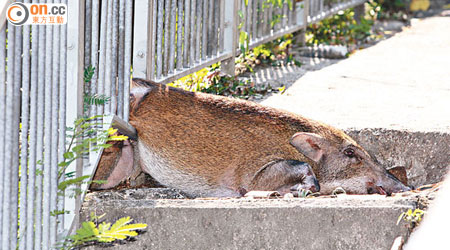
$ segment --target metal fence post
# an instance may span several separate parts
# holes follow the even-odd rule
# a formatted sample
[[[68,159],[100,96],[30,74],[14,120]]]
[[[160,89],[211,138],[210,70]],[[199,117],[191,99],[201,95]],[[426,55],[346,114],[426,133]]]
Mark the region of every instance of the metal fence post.
[[[224,50],[231,53],[232,56],[221,62],[221,68],[224,73],[234,76],[235,74],[235,60],[237,44],[238,31],[237,27],[238,13],[238,0],[228,1],[225,5],[224,12],[224,37],[223,35],[224,43]]]
[[[299,33],[298,41],[302,46],[306,46],[306,32],[309,22],[309,12],[310,0],[304,0],[303,3],[303,15],[301,18],[303,19],[297,18],[297,22],[301,22],[302,23],[304,27]]]
[[[68,12],[67,33],[67,58],[71,58],[67,62],[67,89],[66,93],[67,99],[67,104],[66,108],[67,112],[66,119],[66,127],[73,127],[73,122],[82,115],[83,109],[83,78],[84,56],[84,11],[85,1],[81,0],[79,1],[68,1],[67,4],[70,11]],[[66,214],[64,220],[65,223],[64,228],[69,233],[77,226],[78,214],[81,204],[79,197],[71,197],[73,196],[65,193],[65,210],[70,211],[70,213]],[[76,171],[78,177],[82,174],[82,159],[78,159],[70,165],[66,171]]]
[[[154,67],[154,61],[153,50],[150,49],[152,41],[157,38],[152,36],[153,33],[151,29],[154,25],[150,25],[150,20],[153,20],[153,6],[155,1],[151,0],[136,0],[134,8],[134,31],[133,38],[134,36],[133,47],[133,77],[148,79],[153,79],[152,75],[148,73],[153,72],[152,67]]]
[[[300,2],[295,5],[295,8],[293,18],[295,18],[296,19],[292,21],[298,26],[302,26],[302,28],[298,31],[294,33],[294,39],[295,43],[300,45],[303,46],[305,45],[305,39],[307,24],[307,20],[308,12],[306,8],[306,2],[308,2],[308,0],[303,0],[305,1]]]
[[[310,11],[310,1],[312,0],[304,0],[304,21],[303,21],[305,25],[305,27],[307,27],[310,21],[309,15]]]
[[[364,3],[355,6],[354,9],[354,18],[358,24],[361,22],[361,18],[364,17],[365,13],[365,2],[362,2]]]

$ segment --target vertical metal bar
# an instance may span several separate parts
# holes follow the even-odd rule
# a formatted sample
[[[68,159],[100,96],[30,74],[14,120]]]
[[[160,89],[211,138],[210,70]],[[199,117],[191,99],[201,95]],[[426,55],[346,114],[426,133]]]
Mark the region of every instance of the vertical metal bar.
[[[166,76],[168,72],[169,60],[169,46],[170,22],[169,23],[171,10],[170,4],[171,0],[165,0],[164,11],[164,40],[163,47],[164,45],[163,58],[163,75]]]
[[[204,60],[207,58],[207,54],[208,34],[208,20],[209,16],[208,7],[208,0],[202,0],[203,4],[203,10],[202,21],[203,19],[202,28],[202,41],[201,45],[202,53],[201,51],[202,57],[203,61]]]
[[[20,131],[20,101],[21,95],[20,88],[21,90],[22,66],[22,27],[14,27],[15,31],[14,52],[15,55],[14,60],[14,70],[10,71],[14,74],[13,89],[13,102],[12,131],[11,135],[12,139],[12,162],[10,166],[12,168],[11,173],[11,210],[11,217],[12,225],[10,225],[11,235],[11,247],[17,248],[18,217],[19,201],[19,170],[20,162],[19,151],[20,143],[19,145],[20,137],[19,135]]]
[[[170,29],[170,39],[169,43],[170,47],[169,52],[169,60],[168,71],[169,73],[173,73],[174,69],[175,53],[175,44],[176,24],[176,15],[177,11],[176,6],[176,0],[172,0],[171,2],[172,2],[170,6],[170,25],[169,23]]]
[[[218,41],[219,43],[219,52],[222,53],[223,53],[224,49],[224,38],[225,20],[225,15],[224,11],[225,7],[225,1],[223,0],[219,0],[220,8],[219,12],[220,14],[220,22],[219,27],[220,29]]]
[[[308,23],[310,19],[309,17],[310,5],[310,0],[304,0],[304,4],[303,9],[304,7],[304,12],[303,12],[304,14],[303,19],[304,17],[304,21],[305,31],[308,26]]]
[[[247,33],[249,38],[253,37],[252,36],[252,23],[253,5],[253,1],[248,1],[248,3],[246,7],[246,12],[244,12],[244,15],[246,15],[246,21],[245,30]]]
[[[118,83],[117,88],[118,86],[117,97],[117,113],[119,117],[123,119],[124,115],[123,110],[123,104],[124,100],[123,95],[124,95],[123,91],[124,87],[124,48],[125,32],[124,28],[125,24],[125,0],[120,0],[119,5],[119,14],[118,27],[119,39],[118,58],[117,56],[118,64]]]
[[[178,0],[178,14],[177,33],[177,49],[176,62],[176,66],[177,70],[181,70],[183,66],[183,56],[182,52],[183,44],[183,15],[184,11],[183,6],[184,0]]]
[[[85,35],[85,52],[84,59],[85,59],[84,63],[85,65],[89,65],[91,60],[90,61],[91,51],[91,45],[92,37],[91,39],[92,30],[91,32],[92,24],[92,8],[91,6],[98,0],[85,0],[85,21],[86,23],[85,28],[85,32],[84,37]]]
[[[3,225],[3,218],[4,190],[4,186],[6,182],[4,182],[5,160],[5,147],[6,133],[5,128],[6,116],[5,118],[6,112],[0,112],[0,204],[1,208],[0,215],[0,225]],[[6,25],[2,26],[4,27],[0,27],[0,110],[5,110],[6,94],[6,71],[5,73],[6,65]],[[0,226],[0,239],[3,240],[3,226]]]
[[[274,5],[274,12],[275,16],[277,19],[274,27],[275,31],[275,32],[281,29],[282,27],[282,8],[283,6],[279,7],[281,6],[276,5],[275,7]]]
[[[213,29],[213,17],[214,15],[213,10],[214,10],[213,6],[214,0],[209,0],[209,6],[208,25],[208,34],[207,51],[207,55],[210,56],[212,55],[213,45],[210,41],[211,41],[213,36],[214,36]]]
[[[313,7],[312,10],[313,8],[313,16],[316,18],[318,18],[318,0],[314,0],[316,1],[311,1],[311,3]]]
[[[97,94],[98,76],[99,78],[99,65],[98,60],[99,56],[98,52],[99,46],[99,18],[100,14],[99,9],[99,5],[100,1],[94,0],[92,3],[92,9],[91,32],[91,36],[92,40],[90,41],[91,45],[91,50],[90,63],[85,65],[91,64],[90,65],[95,68],[93,76],[90,83],[91,87],[90,94]],[[97,113],[97,106],[92,104],[90,116],[95,116]]]
[[[129,114],[129,97],[130,87],[131,65],[131,61],[132,53],[131,55],[132,33],[132,15],[133,5],[132,1],[125,1],[125,28],[124,61],[124,115],[123,119],[128,122]],[[150,57],[152,61],[153,61],[153,57]],[[153,80],[153,74],[151,77]],[[155,10],[154,12],[153,11],[155,17]]]
[[[134,37],[132,46],[133,48],[132,58],[133,62],[133,73],[134,77],[149,79],[154,79],[155,65],[154,49],[149,48],[149,44],[154,44],[155,36],[155,28],[151,28],[149,24],[156,14],[154,14],[153,7],[157,8],[154,0],[148,1],[135,1],[134,10],[134,17],[132,12],[129,17],[125,17],[126,26],[128,23],[128,18],[134,18],[134,23],[138,24],[140,25],[135,25],[132,31]],[[133,6],[133,1],[131,1],[131,6]],[[153,27],[155,27],[156,23],[153,23]]]
[[[185,5],[184,14],[184,38],[183,57],[183,64],[185,68],[189,67],[189,57],[190,37],[190,0],[185,0],[184,7]]]
[[[246,32],[246,20],[247,14],[246,10],[247,10],[245,3],[245,1],[241,1],[241,9],[242,15],[239,20],[240,20],[238,25],[241,26],[240,31],[239,29],[237,39],[238,42],[238,46],[240,46],[240,39],[239,39],[241,31]]]
[[[320,0],[316,0],[315,2],[314,0],[315,10],[315,15],[316,17],[320,17],[321,16],[320,9]]]
[[[106,48],[105,75],[104,77],[105,81],[104,90],[104,94],[112,98],[111,93],[112,93],[111,89],[113,84],[112,77],[112,68],[113,60],[112,56],[113,46],[112,42],[113,30],[113,6],[114,0],[108,0],[107,23],[107,27],[106,40]],[[105,109],[105,114],[111,114],[111,103],[109,102],[104,105]]]
[[[282,27],[280,28],[285,29],[286,29],[288,24],[288,5],[285,1],[285,3],[283,3],[282,12]]]
[[[320,11],[320,14],[321,16],[325,14],[323,13],[324,9],[324,0],[320,0],[319,5],[320,3],[319,7]]]
[[[91,39],[92,27],[91,21],[92,11],[92,0],[85,0],[84,11],[85,9],[84,16],[85,23],[84,30],[84,67],[86,67],[90,65],[91,49],[91,45],[92,37]],[[83,109],[83,115],[89,116],[93,111],[95,105],[86,105]],[[92,92],[90,87],[86,87],[88,88],[84,88],[84,94],[86,95],[90,95],[95,93],[93,90]],[[85,165],[89,164],[89,157],[83,157],[82,160],[83,161],[83,165]]]
[[[190,63],[191,66],[194,65],[195,61],[195,55],[196,33],[196,25],[195,27],[196,21],[196,0],[191,0],[191,18],[190,22],[191,28],[190,40],[191,38],[190,45],[190,49],[189,53]]]
[[[11,205],[12,197],[11,192],[12,152],[13,136],[7,136],[5,139],[5,170],[3,178],[4,192],[2,216],[3,216],[2,233],[3,233],[2,244],[2,249],[16,248],[16,246],[11,244],[11,238],[15,238],[15,235],[11,235],[11,224],[16,224],[16,222],[11,219]],[[14,78],[14,60],[7,60],[6,83],[6,104],[5,135],[11,135],[13,130],[12,125],[14,108],[13,104],[14,84],[13,86]],[[8,43],[7,58],[14,58],[14,26],[8,23],[8,34],[7,32]]]
[[[19,236],[19,249],[25,249],[28,235],[26,234],[27,216],[27,208],[28,204],[27,199],[28,173],[27,175],[28,167],[28,158],[29,146],[28,142],[29,136],[30,108],[29,104],[30,98],[30,26],[26,25],[23,28],[23,45],[22,86],[22,95],[21,114],[22,118],[21,121],[22,125],[21,136],[21,149],[20,164],[21,168],[20,175],[20,203]],[[30,162],[30,165],[35,164]]]
[[[290,27],[292,26],[293,14],[293,10],[295,5],[295,1],[294,1],[291,3],[292,9],[291,9],[289,4],[287,4],[287,17],[286,15],[287,22],[287,26]]]
[[[105,94],[105,71],[107,47],[107,36],[108,24],[107,22],[108,2],[113,0],[103,0],[101,3],[101,7],[100,28],[100,47],[99,56],[98,71],[97,94],[101,95]],[[104,106],[97,106],[97,114],[104,114]]]
[[[214,56],[217,56],[218,46],[218,36],[220,16],[219,17],[220,13],[219,11],[220,5],[219,0],[214,0],[214,19],[213,24],[214,22],[213,31],[213,39],[212,37],[213,48],[212,52]]]
[[[84,0],[77,1],[67,1],[69,13],[68,11],[67,34],[67,57],[71,60],[67,60],[66,67],[67,79],[66,98],[68,101],[66,107],[66,126],[73,127],[73,123],[77,118],[82,116],[83,106],[83,89],[84,85],[83,80],[83,62],[84,48],[83,44],[84,40],[84,18],[82,18],[84,15]],[[73,229],[78,225],[78,213],[81,206],[81,201],[78,195],[77,195],[71,191],[66,190],[64,205],[66,210],[71,212],[64,215],[65,227],[68,233],[72,233]],[[69,165],[65,172],[76,172],[76,177],[80,177],[83,173],[83,166],[81,160],[78,160]]]
[[[17,223],[11,220],[11,201],[12,199],[11,192],[12,152],[13,136],[7,136],[5,139],[5,169],[3,179],[4,177],[4,197],[2,215],[3,219],[2,230],[3,235],[2,242],[2,249],[9,249],[17,247],[11,244],[11,238],[15,237],[11,232],[10,225]],[[6,86],[6,105],[5,134],[9,135],[13,132],[12,124],[14,108],[13,103],[14,102],[13,97],[14,67],[14,60],[7,60],[7,69],[6,73],[7,77]],[[9,23],[7,25],[8,29],[7,36],[7,58],[14,58],[14,42],[15,38],[14,33],[14,26]]]
[[[85,31],[84,35],[85,39],[84,46],[85,46],[84,65],[87,66],[91,64],[91,60],[92,40],[93,40],[91,36],[92,34],[92,8],[93,2],[99,2],[95,0],[94,1],[90,0],[85,0],[85,21],[86,23],[84,31]],[[95,105],[90,105],[85,112],[85,115],[89,115],[94,112],[93,111]],[[85,93],[88,94],[95,94],[95,90],[94,92],[91,88],[85,88]],[[85,161],[88,159],[84,159]]]
[[[118,114],[117,109],[117,71],[118,73],[117,65],[118,65],[117,61],[118,47],[119,43],[118,38],[118,26],[119,8],[118,3],[119,5],[119,0],[113,0],[112,23],[112,38],[110,42],[111,44],[111,75],[109,76],[111,80],[111,92],[108,94],[111,96],[111,100],[110,104],[111,108],[111,114]]]
[[[61,162],[63,159],[63,154],[66,149],[66,89],[67,83],[66,66],[67,44],[66,46],[67,34],[67,25],[60,25],[60,57],[59,61],[60,65],[59,80],[59,99],[60,97],[59,106],[59,130],[58,145],[59,147],[58,162]],[[58,215],[58,234],[61,235],[64,230],[65,225],[65,221],[64,214]],[[64,196],[59,196],[58,203],[58,210],[60,211],[64,210]],[[97,63],[97,57],[98,42],[96,42],[97,46],[93,48],[92,52],[95,56],[91,58]],[[98,4],[94,3],[98,1],[94,1],[93,10],[93,16],[96,12],[98,16]],[[94,28],[98,30],[98,19],[97,17],[95,24]],[[92,36],[96,41],[98,38],[98,32],[97,32]],[[64,175],[62,175],[59,181],[60,182],[64,181]],[[60,1],[67,4],[67,0]],[[93,90],[97,89],[94,85]]]
[[[201,37],[202,31],[201,27],[202,21],[202,10],[203,12],[202,3],[203,2],[202,0],[198,0],[197,2],[196,29],[196,47],[195,52],[196,50],[195,56],[195,60],[198,62],[201,58],[200,59],[201,51],[201,46],[200,48],[201,41]]]
[[[259,3],[258,20],[257,27],[257,37],[260,38],[262,37],[263,33],[264,16],[263,7],[263,1],[265,0],[260,0],[258,1]]]
[[[264,16],[263,20],[264,20],[262,25],[263,29],[263,36],[267,36],[268,35],[270,30],[270,26],[268,24],[270,23],[269,18],[269,7],[267,3],[263,1],[263,12]]]
[[[151,28],[151,32],[148,34],[152,36],[149,42],[150,43],[149,56],[148,64],[149,70],[148,69],[149,79],[153,79],[155,78],[156,62],[155,57],[156,53],[156,49],[157,27],[157,9],[158,5],[154,0],[150,0],[150,10],[151,14],[150,17],[153,17],[149,19],[152,25]],[[132,26],[129,27],[132,28]],[[134,68],[134,63],[133,66]]]
[[[225,73],[234,76],[235,72],[235,57],[237,45],[237,31],[238,33],[237,27],[238,23],[237,22],[238,18],[237,14],[238,4],[238,0],[228,1],[223,10],[225,14],[224,20],[227,25],[224,30],[224,51],[231,53],[230,57],[225,60],[221,62],[221,70]]]
[[[253,2],[252,9],[252,24],[251,22],[252,28],[251,35],[251,39],[256,39],[257,37],[257,27],[258,5],[259,1],[257,0]]]
[[[169,34],[170,28],[169,24],[170,12],[170,0],[165,0],[163,13],[161,13],[165,16],[163,17],[164,22],[163,31],[163,45],[162,43],[163,48],[162,55],[163,53],[162,64],[162,73],[165,77],[167,75],[169,63]]]
[[[44,168],[43,207],[43,241],[42,239],[43,249],[49,249],[50,245],[50,202],[51,198],[50,193],[52,183],[51,174],[50,176],[51,170],[52,148],[53,148],[52,141],[52,78],[52,49],[53,29],[53,25],[46,25],[46,36],[45,41],[46,41],[45,68],[45,129],[44,144],[45,142],[44,151]]]
[[[258,20],[259,14],[259,8],[260,0],[256,0],[253,4],[253,19],[252,23],[253,27],[252,28],[252,32],[253,36],[252,37],[253,40],[257,40],[259,36],[258,33],[258,28],[257,30],[259,19]]]
[[[38,49],[38,26],[33,25],[31,29],[32,33],[32,38],[31,52],[31,77],[30,84],[31,82],[30,91],[30,115],[29,150],[29,180],[27,184],[27,209],[26,232],[27,236],[26,241],[26,249],[29,250],[33,249],[34,245],[34,241],[35,203],[36,163],[37,122],[38,90]]]
[[[5,147],[6,133],[5,128],[6,116],[6,112],[0,112],[0,204],[1,208],[0,215],[0,225],[4,225],[3,219],[4,217],[3,210],[4,198],[4,185],[6,185],[4,175],[6,163],[5,162]],[[6,68],[6,25],[0,28],[0,110],[6,111],[5,105],[6,105]],[[0,226],[0,238],[3,243],[3,226]]]
[[[296,25],[297,15],[296,16],[297,12],[297,6],[296,8],[297,4],[297,3],[298,2],[294,1],[292,3],[292,9],[290,9],[289,25],[292,26]]]
[[[267,9],[269,13],[268,12],[269,16],[269,22],[267,23],[268,29],[269,27],[267,35],[272,35],[273,33],[273,29],[274,27],[272,25],[273,20],[274,22],[273,17],[273,6],[274,5],[270,4],[268,9]]]
[[[183,66],[183,10],[183,5],[184,1],[182,0],[178,0],[178,9],[177,7],[178,12],[177,17],[178,17],[177,21],[177,47],[176,66],[177,70],[181,70]]]
[[[163,28],[164,8],[164,0],[160,0],[156,2],[158,2],[157,31],[157,40],[156,51],[157,49],[156,56],[157,54],[156,59],[157,60],[156,65],[156,77],[157,79],[161,77],[163,65],[162,60],[162,52],[163,32]]]
[[[57,211],[58,189],[57,190],[58,183],[58,156],[62,153],[58,152],[59,142],[58,123],[59,119],[58,114],[60,94],[59,91],[59,66],[60,54],[59,56],[60,48],[60,34],[58,26],[53,26],[53,34],[52,45],[53,49],[52,54],[52,94],[51,117],[52,125],[51,123],[52,137],[51,142],[52,146],[50,176],[51,180],[50,197],[51,197],[50,204],[50,211]],[[50,216],[50,246],[54,246],[57,240],[57,216]],[[89,60],[86,62],[89,63]]]
[[[42,187],[43,181],[42,177],[43,165],[43,152],[44,150],[43,145],[44,135],[43,131],[44,131],[44,100],[45,68],[45,49],[46,51],[45,42],[45,26],[41,25],[40,24],[38,32],[39,36],[38,38],[39,42],[38,47],[38,95],[37,118],[37,132],[36,157],[36,207],[35,211],[36,215],[35,220],[35,244],[34,249],[41,249],[42,239]]]
[[[313,1],[315,0],[310,0],[312,13],[312,17],[317,18],[317,0]]]

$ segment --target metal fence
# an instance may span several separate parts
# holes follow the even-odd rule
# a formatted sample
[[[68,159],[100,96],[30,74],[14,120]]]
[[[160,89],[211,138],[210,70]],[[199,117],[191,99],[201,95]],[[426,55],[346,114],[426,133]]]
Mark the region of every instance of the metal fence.
[[[48,0],[48,3],[68,3],[68,24],[60,26],[13,26],[0,19],[0,224],[1,249],[48,249],[58,238],[75,226],[82,198],[66,195],[64,199],[58,199],[58,162],[62,161],[66,145],[65,136],[66,126],[71,126],[77,117],[83,115],[114,114],[126,121],[129,113],[128,103],[131,69],[135,77],[141,77],[165,83],[174,80],[217,62],[221,62],[225,72],[234,73],[234,58],[238,53],[239,33],[244,30],[250,38],[250,48],[304,28],[309,23],[316,22],[341,10],[363,3],[363,0],[323,0],[293,1],[291,7],[286,3],[280,8],[268,5],[266,0],[249,1],[247,6],[244,0],[82,0],[78,1]],[[67,171],[75,171],[79,176],[93,173],[100,157],[98,153],[73,163]],[[110,96],[111,100],[103,107],[83,108],[83,98],[85,94]],[[90,83],[83,83],[83,70],[89,64],[97,69]],[[51,216],[51,211],[65,209],[72,212],[65,215]]]
[[[66,26],[15,26],[9,24],[1,26],[0,35],[0,174],[0,203],[2,207],[1,212],[1,249],[15,249],[17,245],[21,249],[48,249],[51,244],[56,241],[57,236],[58,220],[62,220],[62,216],[50,216],[51,212],[63,207],[60,199],[58,204],[57,190],[58,178],[58,163],[62,158],[62,153],[65,148],[66,106],[66,93],[65,84],[59,84],[66,82],[66,46],[65,42]]]
[[[234,62],[230,63],[239,51],[238,48],[240,31],[244,31],[248,34],[250,42],[248,47],[252,48],[285,35],[305,28],[307,24],[317,22],[342,10],[364,3],[364,0],[310,0],[285,2],[281,7],[269,4],[267,0],[256,0],[252,1],[238,0],[167,0],[163,1],[151,0],[136,1],[134,21],[135,24],[149,24],[134,26],[133,72],[133,76],[144,78],[163,83],[167,83],[192,73],[204,67],[221,61],[227,65],[223,71],[234,75]]]

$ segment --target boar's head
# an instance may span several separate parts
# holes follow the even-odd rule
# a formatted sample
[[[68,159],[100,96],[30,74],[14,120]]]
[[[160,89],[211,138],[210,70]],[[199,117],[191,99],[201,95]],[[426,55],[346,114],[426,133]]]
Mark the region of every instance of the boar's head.
[[[354,140],[340,132],[340,140],[334,140],[315,133],[300,132],[295,134],[291,139],[291,144],[301,153],[318,165],[318,169],[317,173],[321,188],[321,193],[328,194],[338,187],[342,187],[347,193],[354,194],[367,194],[376,193],[389,195],[395,192],[401,192],[410,190],[410,188],[404,185],[395,177],[389,173],[359,145]]]

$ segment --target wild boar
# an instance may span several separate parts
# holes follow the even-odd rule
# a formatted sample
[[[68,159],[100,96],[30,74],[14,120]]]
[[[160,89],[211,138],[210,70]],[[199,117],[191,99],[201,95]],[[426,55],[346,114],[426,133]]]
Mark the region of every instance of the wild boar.
[[[248,101],[202,93],[194,93],[140,79],[133,79],[130,106],[130,123],[137,129],[138,139],[134,146],[136,162],[147,173],[163,185],[179,189],[195,196],[238,196],[250,190],[275,190],[285,193],[293,189],[303,188],[329,195],[336,187],[342,187],[347,193],[356,194],[377,193],[386,194],[409,190],[409,189],[377,163],[362,147],[342,131],[322,123],[301,116]]]

